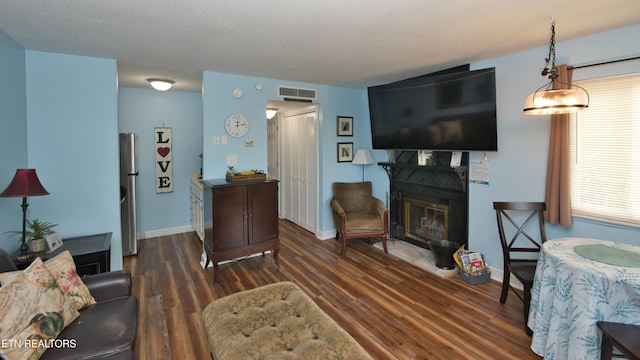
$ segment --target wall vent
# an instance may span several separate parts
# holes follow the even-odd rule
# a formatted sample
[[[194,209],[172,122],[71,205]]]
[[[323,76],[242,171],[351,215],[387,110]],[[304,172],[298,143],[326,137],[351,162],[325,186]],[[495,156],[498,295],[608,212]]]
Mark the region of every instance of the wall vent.
[[[316,90],[314,89],[294,88],[292,87],[278,86],[278,93],[280,97],[288,98],[292,99],[315,100],[316,98]]]

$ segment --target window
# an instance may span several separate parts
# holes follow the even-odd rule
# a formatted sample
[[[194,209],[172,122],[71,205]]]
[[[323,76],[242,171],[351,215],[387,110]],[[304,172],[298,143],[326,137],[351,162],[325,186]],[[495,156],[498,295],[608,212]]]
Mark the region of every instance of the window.
[[[571,198],[574,215],[601,219],[607,221],[620,222],[640,226],[640,73],[580,81],[579,84],[588,90],[590,97],[590,104],[588,110],[570,115],[570,146]]]

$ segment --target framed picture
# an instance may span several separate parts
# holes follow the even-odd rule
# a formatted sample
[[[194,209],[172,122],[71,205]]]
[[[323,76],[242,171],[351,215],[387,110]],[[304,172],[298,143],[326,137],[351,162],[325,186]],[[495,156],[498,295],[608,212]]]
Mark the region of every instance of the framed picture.
[[[338,116],[337,119],[337,136],[353,136],[353,117]]]
[[[353,159],[353,142],[350,142],[346,143],[337,143],[337,162],[351,162]]]
[[[57,232],[54,232],[50,234],[43,237],[46,241],[49,249],[49,253],[57,249],[62,246],[63,243],[61,238],[60,237]]]

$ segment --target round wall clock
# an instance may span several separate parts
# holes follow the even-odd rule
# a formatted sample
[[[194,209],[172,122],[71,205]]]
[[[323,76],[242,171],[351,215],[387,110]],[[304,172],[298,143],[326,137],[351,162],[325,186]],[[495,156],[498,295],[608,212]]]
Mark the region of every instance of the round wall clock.
[[[230,136],[238,138],[246,135],[249,129],[249,122],[243,115],[235,113],[231,115],[226,119],[225,124],[225,129]]]

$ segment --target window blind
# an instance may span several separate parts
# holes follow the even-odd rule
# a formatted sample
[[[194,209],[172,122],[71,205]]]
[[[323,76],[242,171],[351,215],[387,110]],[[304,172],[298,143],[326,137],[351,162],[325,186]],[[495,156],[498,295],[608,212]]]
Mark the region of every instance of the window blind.
[[[587,89],[590,96],[590,104],[588,110],[570,115],[570,154],[571,200],[574,214],[609,221],[640,225],[640,73],[580,81],[579,85]]]

